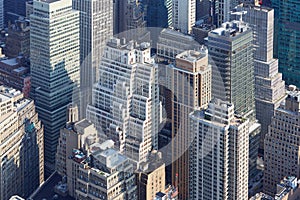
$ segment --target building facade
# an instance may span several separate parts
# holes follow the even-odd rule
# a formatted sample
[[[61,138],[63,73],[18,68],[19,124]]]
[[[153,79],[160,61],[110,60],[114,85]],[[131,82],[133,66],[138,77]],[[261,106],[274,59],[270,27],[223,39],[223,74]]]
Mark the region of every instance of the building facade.
[[[167,66],[167,79],[169,82],[169,88],[172,92],[171,100],[172,108],[172,115],[171,117],[172,123],[172,184],[176,187],[178,187],[179,199],[188,199],[188,171],[189,173],[188,164],[189,160],[188,147],[191,141],[189,140],[190,136],[188,127],[189,119],[189,114],[194,110],[206,107],[211,99],[211,68],[208,64],[208,56],[206,50],[200,51],[199,52],[190,50],[182,53],[176,56],[176,64]]]
[[[158,40],[156,48],[157,50],[157,61],[159,62],[164,61],[171,62],[175,62],[176,58],[177,55],[185,51],[190,50],[199,50],[201,47],[194,39],[192,36],[184,34],[178,31],[170,29],[163,29],[160,34]]]
[[[147,27],[156,27],[167,28],[168,26],[168,10],[165,3],[165,0],[148,0],[142,3],[145,11],[145,19],[147,23]]]
[[[191,33],[192,31],[192,27],[194,26],[196,19],[196,0],[189,0],[183,1],[177,0],[173,0],[172,5],[172,27],[173,27],[178,30],[179,30],[183,33]]]
[[[129,159],[114,149],[114,143],[112,140],[108,140],[102,143],[99,143],[99,135],[94,125],[90,121],[83,119],[78,121],[78,107],[73,105],[69,105],[67,112],[68,119],[65,128],[60,129],[60,136],[56,156],[56,170],[61,176],[66,177],[67,190],[70,196],[76,199],[88,200],[89,199],[112,199],[137,200],[137,188],[133,171],[133,166]]]
[[[108,43],[103,55],[100,67],[100,79],[93,89],[93,100],[92,105],[89,105],[87,111],[87,118],[94,123],[98,131],[102,134],[103,138],[112,139],[120,151],[130,158],[135,161],[137,165],[140,161],[145,161],[147,154],[153,149],[158,149],[158,125],[160,121],[160,110],[158,80],[158,67],[154,62],[150,55],[150,43],[144,43],[138,44],[133,41],[127,42],[123,39],[112,38]]]
[[[1,181],[0,194],[0,199],[7,200],[13,195],[17,194],[26,198],[42,184],[44,180],[44,162],[43,127],[38,117],[33,100],[26,99],[20,91],[4,86],[0,86],[0,104],[1,108],[0,115],[0,129],[1,135],[0,139],[1,159],[1,172],[0,177]]]
[[[149,155],[146,162],[141,163],[140,167],[137,171],[136,169],[137,185],[138,199],[153,200],[155,197],[157,192],[160,192],[165,190],[165,185],[166,187],[165,180],[165,165],[162,159],[162,155],[161,152],[153,151]]]
[[[243,20],[253,29],[254,41],[254,63],[255,85],[255,97],[256,117],[261,125],[261,132],[260,149],[263,149],[264,143],[264,136],[268,131],[268,127],[274,114],[275,110],[279,107],[280,103],[284,100],[285,94],[285,83],[282,79],[282,74],[278,72],[278,60],[273,58],[274,13],[274,10],[269,8],[257,6],[248,5],[240,5],[237,7],[237,11],[246,11],[247,13],[243,16]]]
[[[45,128],[45,166],[46,176],[51,174],[54,169],[55,156],[59,135],[59,130],[66,124],[66,117],[65,110],[70,102],[79,102],[78,92],[80,84],[80,51],[79,47],[80,43],[79,36],[79,12],[72,9],[72,0],[49,0],[41,1],[37,0],[33,2],[34,13],[31,15],[30,50],[30,55],[39,55],[31,57],[31,94],[36,103],[37,110]]]
[[[276,193],[276,184],[286,176],[292,176],[299,177],[299,160],[300,156],[299,152],[300,144],[300,135],[299,137],[300,129],[300,92],[291,88],[285,100],[285,104],[276,109],[275,114],[269,127],[269,130],[265,138],[265,156],[264,183],[264,192],[269,195],[274,196]]]
[[[106,42],[113,36],[113,2],[110,0],[101,1],[95,0],[73,0],[73,9],[80,11],[80,68],[80,90],[81,94],[80,98],[81,104],[79,112],[80,118],[84,118],[86,114],[86,106],[92,102],[92,90],[93,84],[99,80],[99,68],[100,62]]]
[[[236,114],[248,119],[249,117],[251,125],[249,135],[250,139],[249,146],[249,167],[250,175],[255,174],[256,168],[256,163],[260,139],[260,124],[257,124],[255,110],[254,78],[253,49],[253,38],[252,29],[245,23],[241,21],[225,22],[221,27],[210,32],[208,36],[208,49],[210,58],[209,62],[212,66],[212,96],[214,97],[234,104]]]
[[[24,97],[28,98],[30,94],[31,85],[30,68],[29,64],[25,58],[20,56],[19,57],[3,60],[0,61],[0,84],[2,84],[16,89],[20,91],[24,94]]]
[[[20,19],[22,20],[16,20],[12,25],[11,23],[8,27],[8,35],[6,39],[5,52],[6,56],[10,57],[11,58],[16,57],[21,55],[27,58],[31,57],[30,56],[30,21],[25,19]]]
[[[204,199],[218,199],[222,200],[229,199],[248,199],[248,177],[249,135],[249,119],[245,119],[234,115],[234,105],[217,99],[213,99],[205,111],[197,110],[190,114],[190,131],[193,138],[193,142],[190,148],[189,171],[189,199],[193,200]]]
[[[300,2],[296,0],[281,1],[279,0],[271,0],[271,5],[274,10],[275,14],[274,49],[274,53],[275,57],[279,59],[279,71],[283,74],[283,78],[287,84],[293,84],[300,88],[300,82],[299,78],[300,74],[300,60],[299,56],[300,42],[299,38],[300,36],[300,8],[299,10]]]

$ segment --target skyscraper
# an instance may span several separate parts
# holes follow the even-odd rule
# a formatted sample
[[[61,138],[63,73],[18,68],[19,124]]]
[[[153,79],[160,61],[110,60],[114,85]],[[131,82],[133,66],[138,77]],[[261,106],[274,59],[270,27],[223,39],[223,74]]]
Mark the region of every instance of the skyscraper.
[[[176,56],[176,64],[167,66],[167,80],[169,81],[170,89],[173,93],[171,98],[172,108],[172,184],[179,188],[179,199],[188,199],[188,177],[189,171],[188,167],[189,159],[188,148],[190,144],[189,122],[189,114],[195,110],[206,107],[211,99],[211,68],[208,64],[208,56],[206,50],[200,51],[196,51],[188,50]]]
[[[0,193],[0,200],[8,200],[13,195],[17,194],[26,198],[40,186],[44,181],[44,156],[43,127],[39,119],[35,109],[34,101],[29,99],[25,98],[21,92],[14,89],[3,86],[0,86],[0,129],[1,169],[0,182],[1,180]]]
[[[196,19],[196,0],[184,0],[186,1],[178,0],[173,0],[172,5],[172,26],[176,29],[180,30],[183,33],[191,33],[192,31],[192,27],[194,26]]]
[[[80,118],[84,118],[86,114],[86,109],[87,105],[91,103],[92,97],[92,90],[93,84],[99,80],[99,67],[102,54],[107,41],[113,36],[113,2],[110,0],[98,1],[100,0],[73,0],[73,9],[80,11],[80,68],[80,85],[81,97],[80,99],[81,103],[79,111]]]
[[[254,86],[254,77],[253,54],[253,37],[251,28],[245,23],[237,21],[223,23],[222,27],[214,30],[209,33],[208,39],[209,63],[213,66],[212,81],[213,79],[212,87],[212,93],[213,97],[234,103],[236,114],[255,117]]]
[[[299,7],[300,5],[300,1],[294,0],[288,0],[284,1],[278,0],[271,0],[274,10],[275,14],[275,22],[274,53],[275,57],[279,59],[279,71],[283,74],[283,78],[287,84],[293,84],[300,88],[300,59],[299,55],[300,43],[299,36],[300,38],[300,11]]]
[[[234,115],[234,105],[214,98],[209,104],[208,108],[204,111],[197,110],[190,114],[190,132],[193,137],[193,141],[190,148],[189,171],[189,200],[210,199],[218,199],[222,200],[229,199],[248,199],[248,174],[249,128],[249,120]]]
[[[144,43],[138,44],[134,41],[127,42],[123,39],[112,38],[107,44],[105,48],[100,67],[100,77],[99,82],[93,87],[93,99],[92,104],[88,106],[87,113],[87,118],[93,122],[101,135],[101,139],[111,139],[115,142],[116,146],[120,151],[138,164],[143,161],[145,161],[148,154],[153,148],[157,150],[158,146],[157,136],[158,134],[158,126],[160,119],[158,77],[158,68],[151,57],[149,43]]]
[[[300,102],[300,91],[294,90],[292,86],[290,90],[284,104],[280,107],[276,109],[275,114],[269,127],[269,130],[265,138],[265,158],[264,163],[265,167],[264,172],[264,192],[270,195],[274,196],[276,193],[276,186],[278,182],[287,176],[293,176],[298,177],[300,176],[299,163],[300,155],[299,151],[300,147]]]
[[[30,51],[31,55],[36,55],[31,57],[32,96],[35,100],[38,113],[45,127],[45,173],[47,177],[54,169],[56,148],[59,135],[59,130],[66,124],[66,109],[68,104],[73,101],[78,102],[78,89],[80,84],[79,69],[80,64],[79,35],[79,11],[72,10],[72,0],[37,0],[33,2],[34,11],[31,16]]]
[[[246,23],[239,21],[225,22],[221,27],[210,32],[208,38],[209,62],[212,66],[212,96],[214,97],[234,104],[236,114],[237,114],[245,118],[250,118],[250,124],[249,133],[250,141],[249,154],[250,174],[253,174],[256,169],[256,162],[260,138],[259,131],[260,133],[260,124],[256,123],[255,114],[254,76],[253,51],[253,37],[252,30]]]
[[[285,83],[282,79],[282,74],[278,73],[278,60],[273,58],[273,43],[274,21],[274,10],[269,8],[249,5],[241,5],[237,7],[237,11],[246,11],[247,13],[243,16],[243,20],[253,29],[254,41],[253,39],[254,47],[254,63],[255,85],[255,97],[256,117],[261,125],[261,137],[260,148],[263,149],[264,143],[264,136],[268,131],[268,127],[270,123],[275,111],[279,106],[285,95]]]
[[[166,8],[167,8],[168,18],[168,27],[172,26],[172,0],[164,0]]]
[[[168,12],[167,8],[165,4],[165,0],[147,0],[143,2],[143,5],[146,11],[145,15],[145,19],[147,23],[147,27],[159,27],[164,28],[168,27]]]

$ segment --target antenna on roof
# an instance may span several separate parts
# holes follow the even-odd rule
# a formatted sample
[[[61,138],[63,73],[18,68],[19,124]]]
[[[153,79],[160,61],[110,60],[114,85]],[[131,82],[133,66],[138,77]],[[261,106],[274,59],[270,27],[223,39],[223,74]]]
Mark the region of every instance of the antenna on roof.
[[[243,21],[242,18],[243,15],[247,14],[247,11],[233,12],[231,10],[230,14],[232,15],[236,15],[240,17],[239,20],[241,23]]]

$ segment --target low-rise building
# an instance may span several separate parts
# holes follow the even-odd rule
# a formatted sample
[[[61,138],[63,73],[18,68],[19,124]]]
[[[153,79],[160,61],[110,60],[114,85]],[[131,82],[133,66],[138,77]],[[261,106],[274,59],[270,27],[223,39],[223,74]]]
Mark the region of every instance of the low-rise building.
[[[99,135],[92,123],[85,119],[78,121],[78,108],[71,105],[68,109],[68,121],[65,128],[61,129],[61,132],[56,157],[56,169],[61,176],[66,176],[69,195],[77,199],[83,200],[92,199],[103,199],[107,200],[116,199],[133,200],[137,199],[136,189],[137,190],[132,161],[114,149],[115,144],[111,139],[99,144]]]
[[[29,97],[30,90],[31,84],[30,68],[28,63],[26,59],[22,56],[18,56],[18,57],[7,59],[0,60],[0,84],[6,85],[20,91],[24,94],[25,97]]]
[[[151,200],[153,200],[156,195],[157,192],[164,191],[165,187],[165,164],[162,159],[162,155],[161,152],[158,152],[154,150],[149,155],[147,161],[140,164],[139,168],[136,172],[137,181],[138,195],[138,199]]]

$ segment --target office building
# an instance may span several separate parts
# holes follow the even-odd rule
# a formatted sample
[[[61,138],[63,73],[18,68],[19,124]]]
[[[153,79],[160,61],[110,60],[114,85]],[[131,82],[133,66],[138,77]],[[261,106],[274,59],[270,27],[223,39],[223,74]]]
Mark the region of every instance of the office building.
[[[9,23],[14,23],[14,21],[19,19],[20,17],[23,18],[26,16],[26,0],[3,0],[4,18],[4,26],[7,27]]]
[[[172,5],[172,27],[173,27],[181,32],[186,34],[192,32],[192,27],[194,26],[196,19],[196,0],[188,0],[184,1],[178,0],[173,0]]]
[[[285,95],[285,83],[282,79],[282,74],[278,72],[278,60],[273,58],[274,11],[273,9],[258,6],[246,5],[240,5],[237,7],[237,11],[246,11],[247,13],[243,16],[243,20],[253,29],[254,55],[254,64],[255,86],[255,97],[256,117],[261,125],[261,134],[260,149],[263,149],[264,143],[264,136],[268,131],[268,127],[270,123],[276,109],[284,99]]]
[[[252,29],[245,23],[241,21],[225,22],[221,27],[210,32],[208,36],[208,46],[210,58],[209,62],[212,66],[212,96],[214,97],[234,104],[235,108],[235,113],[245,118],[249,118],[250,122],[249,135],[250,139],[249,146],[249,165],[250,177],[256,173],[256,163],[260,139],[260,124],[257,123],[255,117],[255,106],[254,83],[253,45],[253,38]]]
[[[248,3],[253,0],[215,0],[211,1],[211,11],[212,23],[217,27],[221,27],[223,23],[231,21],[230,20],[230,14],[233,9],[240,3],[243,3],[248,4]],[[253,1],[254,3],[254,0]]]
[[[28,98],[30,94],[31,82],[30,71],[30,67],[28,61],[23,57],[19,56],[19,57],[9,59],[5,59],[0,61],[0,84],[5,85],[11,87],[20,91],[24,94],[24,97]]]
[[[274,196],[276,193],[276,184],[286,176],[292,176],[299,177],[299,160],[300,156],[299,152],[300,144],[300,99],[300,92],[296,90],[292,85],[285,100],[285,104],[276,109],[275,114],[269,127],[269,130],[265,137],[265,154],[264,167],[265,165],[264,174],[264,192],[269,195]]]
[[[168,26],[168,11],[165,2],[165,0],[146,0],[143,4],[145,16],[145,20],[147,23],[147,27],[154,27],[167,28]]]
[[[189,170],[189,200],[208,199],[248,199],[248,172],[249,138],[249,119],[245,119],[234,115],[234,105],[217,99],[213,99],[205,111],[197,110],[190,114],[190,131],[193,138],[193,141],[190,147]]]
[[[26,1],[26,18],[29,19],[30,19],[30,16],[33,12],[33,1]]]
[[[155,198],[157,192],[164,191],[165,189],[165,165],[162,159],[162,155],[161,152],[158,152],[154,150],[149,155],[146,162],[141,163],[140,168],[134,173],[136,173],[137,181],[137,189],[138,199],[151,200]]]
[[[184,34],[178,31],[170,29],[163,29],[160,34],[158,39],[156,48],[157,50],[157,61],[159,62],[164,61],[171,62],[175,62],[176,56],[181,53],[188,50],[197,50],[201,49],[201,45],[200,45],[196,42],[192,36]]]
[[[100,67],[100,79],[93,89],[93,100],[92,105],[89,105],[87,111],[87,119],[93,122],[100,133],[102,139],[111,139],[115,142],[117,147],[120,151],[138,164],[146,159],[147,154],[153,149],[158,149],[158,143],[157,139],[158,131],[158,125],[160,121],[160,110],[158,80],[158,68],[151,57],[149,43],[143,43],[139,44],[134,41],[127,42],[123,39],[113,38],[108,42],[103,55]]]
[[[167,9],[168,23],[168,27],[171,27],[172,25],[172,14],[173,16],[172,9],[172,0],[164,0],[165,5]]]
[[[18,195],[27,198],[44,180],[44,162],[43,127],[35,109],[34,101],[25,98],[21,92],[5,86],[0,86],[0,105],[1,109],[0,114],[0,129],[1,135],[0,139],[1,159],[1,174],[0,199],[7,200],[13,195]]]
[[[80,53],[79,44],[80,46],[79,33],[79,12],[72,9],[72,0],[37,0],[33,2],[34,13],[31,16],[30,20],[31,24],[30,41],[30,55],[37,55],[31,57],[31,94],[36,103],[37,110],[44,125],[45,138],[45,173],[47,177],[54,170],[55,156],[59,135],[59,130],[66,124],[66,116],[65,112],[69,103],[74,102],[79,102],[78,92],[80,84]]]
[[[236,113],[247,117],[253,113],[255,113],[254,90],[254,78],[253,55],[253,37],[251,28],[245,23],[237,21],[231,21],[223,24],[221,28],[216,29],[210,32],[208,36],[208,49],[210,57],[209,61],[213,68],[212,78],[213,82],[212,87],[213,97],[224,100],[225,101],[232,102],[235,106]]]
[[[188,147],[191,141],[189,140],[190,136],[188,129],[189,119],[189,114],[194,110],[207,107],[208,104],[211,99],[211,68],[208,64],[207,50],[197,51],[188,50],[176,56],[176,64],[167,66],[167,76],[166,80],[168,80],[169,88],[172,92],[171,102],[172,106],[172,117],[171,115],[172,124],[172,185],[178,187],[179,199],[188,199],[188,164],[189,160],[188,151]]]
[[[300,11],[299,7],[300,5],[300,1],[294,0],[280,1],[282,0],[271,0],[272,6],[274,9],[275,14],[274,49],[274,53],[275,57],[279,59],[279,71],[283,74],[283,78],[287,84],[293,84],[300,88],[300,60],[299,56],[300,42],[299,38],[300,36]]]
[[[80,77],[80,86],[81,98],[80,96],[81,105],[79,110],[80,118],[84,118],[86,114],[86,109],[87,105],[91,103],[92,99],[92,90],[93,84],[99,80],[99,68],[100,62],[106,42],[113,36],[113,2],[110,0],[98,1],[100,0],[73,0],[73,9],[80,11]]]
[[[19,19],[21,20],[16,20],[14,23],[9,25],[8,28],[8,36],[6,37],[5,48],[5,53],[7,57],[12,58],[16,57],[20,55],[26,57],[24,58],[29,58],[30,56],[30,24],[29,20],[23,19]]]

